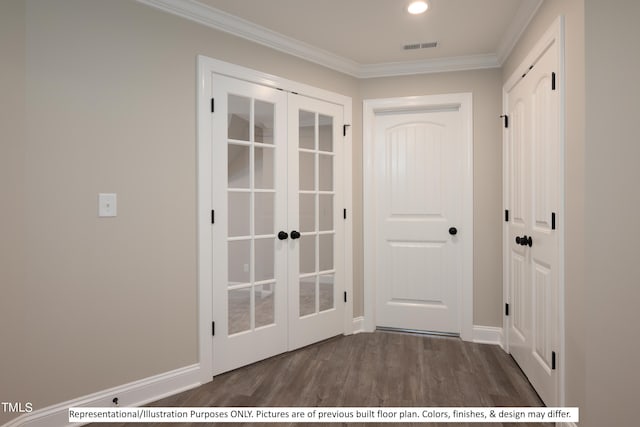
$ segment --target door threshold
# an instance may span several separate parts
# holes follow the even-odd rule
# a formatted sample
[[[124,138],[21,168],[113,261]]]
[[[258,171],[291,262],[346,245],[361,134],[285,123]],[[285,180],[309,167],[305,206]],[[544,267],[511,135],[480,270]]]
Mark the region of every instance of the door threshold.
[[[461,334],[457,333],[444,332],[436,331],[430,331],[400,328],[386,327],[377,326],[375,331],[401,333],[419,335],[437,336],[448,337],[454,337],[459,338]]]

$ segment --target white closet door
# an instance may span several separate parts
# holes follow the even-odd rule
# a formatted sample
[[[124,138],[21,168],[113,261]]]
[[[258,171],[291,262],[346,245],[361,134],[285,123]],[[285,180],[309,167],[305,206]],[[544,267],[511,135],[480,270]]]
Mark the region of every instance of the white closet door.
[[[558,336],[559,236],[555,229],[555,222],[560,206],[559,176],[561,148],[558,128],[560,102],[558,91],[553,89],[553,74],[557,69],[557,47],[554,43],[540,58],[533,67],[507,95],[509,125],[507,145],[509,223],[507,227],[510,307],[508,332],[510,352],[546,404],[552,406],[557,404],[558,379],[555,356],[557,350]]]
[[[289,257],[289,322],[290,326],[289,349],[295,349],[342,333],[344,321],[344,231],[342,182],[343,178],[343,137],[342,132],[344,107],[290,93],[289,98]]]
[[[213,116],[213,203],[215,214],[213,232],[213,301],[215,328],[213,340],[213,367],[214,375],[287,351],[287,240],[278,239],[278,232],[287,230],[287,124],[286,94],[274,89],[221,76],[213,75],[215,110]]]

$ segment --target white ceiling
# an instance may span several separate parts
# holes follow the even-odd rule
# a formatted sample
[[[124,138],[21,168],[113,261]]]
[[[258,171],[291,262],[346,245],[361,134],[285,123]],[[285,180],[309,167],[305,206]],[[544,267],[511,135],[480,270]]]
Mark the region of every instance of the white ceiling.
[[[425,13],[417,16],[407,14],[406,9],[411,0],[137,0],[164,10],[265,45],[359,77],[368,77],[496,67],[500,66],[537,9],[542,0],[429,0],[430,9]],[[437,41],[439,46],[429,49],[403,50],[405,44],[421,43]]]

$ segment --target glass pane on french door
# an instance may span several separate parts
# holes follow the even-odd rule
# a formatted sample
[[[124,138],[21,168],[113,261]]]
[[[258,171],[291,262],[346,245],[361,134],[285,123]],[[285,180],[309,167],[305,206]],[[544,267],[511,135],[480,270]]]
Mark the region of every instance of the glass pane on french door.
[[[229,94],[227,111],[228,177],[227,187],[228,197],[228,294],[227,307],[229,336],[273,325],[275,317],[275,295],[282,291],[276,283],[275,272],[275,225],[276,209],[275,168],[276,150],[283,149],[274,144],[274,123],[275,111],[274,104],[248,97]]]
[[[333,143],[335,123],[333,117],[301,109],[298,113],[298,156],[299,164],[298,207],[301,235],[299,247],[299,279],[296,283],[299,287],[299,316],[303,317],[317,314],[335,308],[334,293],[334,236],[336,232],[333,226],[335,189],[333,182],[334,156]]]

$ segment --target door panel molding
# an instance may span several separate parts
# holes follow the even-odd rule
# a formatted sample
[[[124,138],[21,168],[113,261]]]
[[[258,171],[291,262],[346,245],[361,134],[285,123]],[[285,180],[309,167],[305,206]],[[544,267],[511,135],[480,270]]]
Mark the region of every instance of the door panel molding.
[[[212,322],[214,318],[212,285],[215,275],[212,261],[214,253],[212,227],[223,222],[215,215],[215,224],[212,224],[214,204],[213,173],[214,152],[212,142],[214,136],[212,108],[217,108],[217,103],[213,102],[213,75],[225,76],[288,92],[294,92],[304,96],[337,105],[342,107],[344,123],[337,123],[336,126],[352,125],[352,101],[349,97],[283,78],[200,55],[197,59],[197,166],[197,234],[198,270],[197,287],[198,309],[198,359],[200,371],[198,377],[203,384],[213,380],[213,347]],[[349,297],[344,307],[344,334],[353,333],[353,262],[352,179],[351,172],[352,156],[351,133],[348,129],[337,143],[344,144],[343,157],[343,205],[333,209],[347,209],[348,214],[342,223],[344,230],[344,288]]]
[[[460,335],[464,341],[473,341],[473,136],[472,93],[467,93],[449,94],[363,100],[363,155],[364,269],[364,331],[373,331],[376,327],[376,260],[378,232],[376,224],[376,211],[378,203],[376,196],[376,171],[381,160],[375,157],[376,115],[459,110],[461,116],[462,126],[462,137],[464,150],[462,162],[463,168],[462,221],[460,226],[469,236],[463,248],[462,284],[459,300],[459,313]]]

